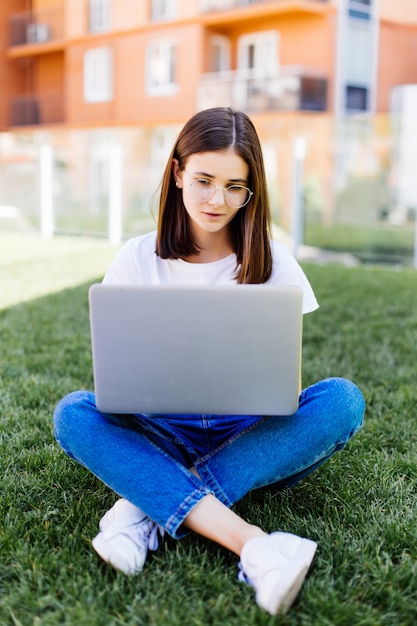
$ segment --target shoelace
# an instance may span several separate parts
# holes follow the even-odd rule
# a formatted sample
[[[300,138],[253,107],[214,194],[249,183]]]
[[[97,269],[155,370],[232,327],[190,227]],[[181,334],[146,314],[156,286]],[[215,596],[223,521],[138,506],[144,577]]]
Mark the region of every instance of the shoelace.
[[[124,529],[123,534],[129,535],[136,544],[143,550],[149,549],[153,551],[157,550],[159,544],[158,539],[158,531],[161,537],[163,537],[165,533],[165,529],[154,522],[150,518],[146,517],[139,522]]]
[[[249,585],[251,585],[251,583],[246,574],[240,561],[238,565],[239,570],[238,575],[238,580]]]
[[[144,517],[141,521],[128,529],[128,533],[135,539],[135,543],[139,544],[142,548],[154,551],[158,549],[159,542],[158,541],[158,531],[162,538],[165,533],[165,528],[157,524],[148,517]]]
[[[165,533],[165,529],[161,526],[155,523],[151,520],[148,520],[151,522],[152,526],[149,536],[149,542],[148,546],[150,551],[156,551],[158,547],[159,543],[158,538],[158,531],[162,539]]]

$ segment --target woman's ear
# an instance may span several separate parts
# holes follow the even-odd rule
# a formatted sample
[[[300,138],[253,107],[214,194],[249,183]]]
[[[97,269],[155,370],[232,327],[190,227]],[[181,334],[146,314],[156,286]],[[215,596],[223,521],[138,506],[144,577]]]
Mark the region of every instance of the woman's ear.
[[[182,176],[183,172],[180,168],[178,160],[174,158],[172,164],[172,170],[174,178],[176,185],[178,188],[182,188]]]

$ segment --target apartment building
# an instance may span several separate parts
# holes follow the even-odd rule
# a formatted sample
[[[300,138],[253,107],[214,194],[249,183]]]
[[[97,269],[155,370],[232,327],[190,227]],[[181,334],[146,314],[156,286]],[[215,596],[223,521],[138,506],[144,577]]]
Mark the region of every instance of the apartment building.
[[[121,129],[131,128],[141,135],[134,143],[142,152],[142,161],[160,162],[178,127],[197,110],[218,105],[228,105],[248,112],[254,119],[264,144],[272,177],[277,169],[281,179],[276,192],[281,205],[289,205],[291,169],[290,156],[293,139],[301,133],[309,142],[308,157],[319,173],[324,212],[331,206],[333,168],[329,147],[332,143],[333,122],[348,117],[362,120],[389,112],[391,89],[398,84],[417,83],[417,5],[414,0],[329,0],[3,0],[0,4],[0,32],[7,35],[0,42],[0,130],[16,133],[41,130],[55,133],[62,138],[62,132],[85,129],[91,140],[93,129]],[[90,150],[90,157],[104,165],[102,133],[97,150]],[[288,222],[288,216],[283,209],[283,221]]]

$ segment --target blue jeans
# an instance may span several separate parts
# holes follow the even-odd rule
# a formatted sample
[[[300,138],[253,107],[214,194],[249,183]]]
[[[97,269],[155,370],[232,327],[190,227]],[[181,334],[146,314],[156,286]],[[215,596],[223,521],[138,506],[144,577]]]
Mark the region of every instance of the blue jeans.
[[[108,415],[97,411],[94,393],[84,391],[72,392],[58,404],[54,414],[54,430],[59,444],[68,455],[86,467],[114,491],[143,510],[152,520],[164,527],[171,536],[178,538],[188,532],[182,525],[189,512],[208,494],[212,494],[229,507],[253,489],[275,484],[278,489],[293,485],[341,449],[362,425],[365,405],[361,392],[353,383],[341,378],[332,378],[321,381],[301,392],[298,412],[288,417],[274,416],[164,415]],[[200,478],[189,470],[194,466]]]

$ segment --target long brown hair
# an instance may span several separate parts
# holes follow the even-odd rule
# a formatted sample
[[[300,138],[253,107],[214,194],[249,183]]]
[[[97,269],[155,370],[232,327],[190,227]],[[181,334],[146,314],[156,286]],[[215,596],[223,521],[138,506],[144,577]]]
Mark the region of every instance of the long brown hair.
[[[249,166],[248,186],[253,192],[250,202],[237,213],[230,224],[232,243],[237,259],[236,279],[238,283],[264,283],[270,278],[272,270],[272,258],[270,246],[270,211],[261,146],[255,127],[247,115],[242,112],[236,112],[229,108],[217,107],[198,112],[186,123],[179,135],[167,163],[162,180],[159,210],[156,252],[161,258],[183,258],[200,252],[193,238],[189,217],[183,204],[182,191],[176,187],[172,169],[173,159],[177,159],[181,170],[185,168],[188,157],[194,154],[222,150],[232,147],[235,151]]]

